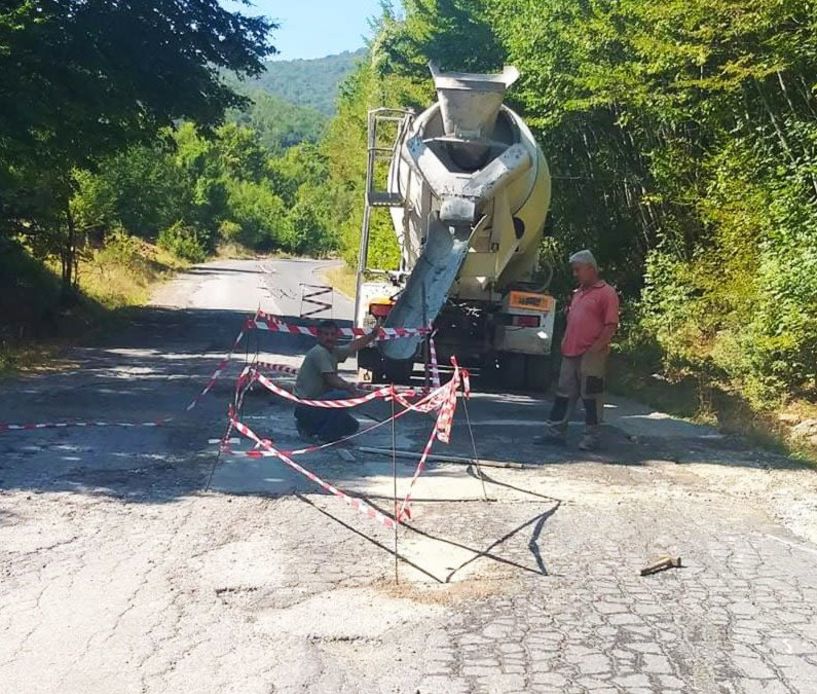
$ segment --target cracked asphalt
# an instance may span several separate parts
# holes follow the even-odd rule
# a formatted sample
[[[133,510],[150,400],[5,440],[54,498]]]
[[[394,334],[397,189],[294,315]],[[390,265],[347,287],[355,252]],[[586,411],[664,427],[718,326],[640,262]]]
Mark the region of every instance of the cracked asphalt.
[[[183,411],[234,338],[243,317],[258,308],[287,315],[300,313],[300,283],[320,283],[320,262],[256,260],[211,262],[159,289],[154,305],[136,312],[124,328],[71,351],[65,371],[0,382],[0,422],[107,421],[145,422],[173,414],[167,426],[48,429],[0,434],[0,691],[12,693],[211,692],[563,692],[580,694],[670,692],[811,693],[817,691],[817,478],[813,469],[710,429],[674,420],[628,400],[611,399],[602,452],[590,456],[577,452],[578,422],[566,448],[541,448],[531,444],[548,402],[520,394],[476,393],[468,405],[483,476],[474,466],[434,463],[418,482],[413,517],[398,535],[399,582],[395,582],[393,535],[274,461],[245,458],[246,443],[235,441],[233,455],[216,456],[232,379],[228,377],[189,415]],[[347,461],[331,449],[298,462],[387,512],[393,507],[391,457],[360,450],[391,445],[388,424],[362,437]],[[249,395],[241,416],[247,424],[287,449],[297,442],[290,407],[260,394]],[[260,349],[266,359],[296,364],[311,340],[281,335],[252,335],[238,361]],[[429,418],[411,414],[396,425],[398,448],[418,451],[432,426]],[[435,446],[435,453],[471,456],[471,441],[461,404],[449,447]],[[643,578],[638,570],[665,553],[682,556],[682,567]],[[382,403],[357,413],[365,427],[389,416]],[[399,458],[396,469],[401,493],[413,471],[413,460]],[[336,296],[335,317],[349,316],[349,302]]]

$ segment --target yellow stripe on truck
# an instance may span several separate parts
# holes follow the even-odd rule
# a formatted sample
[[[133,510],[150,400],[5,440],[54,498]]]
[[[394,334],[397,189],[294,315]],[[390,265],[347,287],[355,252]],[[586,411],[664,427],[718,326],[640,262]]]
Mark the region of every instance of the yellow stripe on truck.
[[[555,306],[555,300],[551,295],[528,292],[516,291],[511,291],[509,296],[508,309],[517,309],[541,311],[546,313],[552,311]]]

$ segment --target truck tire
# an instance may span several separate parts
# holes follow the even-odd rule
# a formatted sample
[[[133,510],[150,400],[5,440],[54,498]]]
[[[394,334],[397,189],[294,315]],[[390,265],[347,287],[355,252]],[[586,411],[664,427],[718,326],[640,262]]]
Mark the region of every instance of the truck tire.
[[[502,390],[508,391],[521,390],[525,389],[526,363],[524,354],[520,354],[507,352],[503,352],[498,354],[498,368],[496,374],[497,386]]]
[[[553,379],[552,361],[549,355],[540,356],[534,355],[527,355],[525,359],[525,377],[526,389],[533,392],[542,393],[546,392],[549,388]]]

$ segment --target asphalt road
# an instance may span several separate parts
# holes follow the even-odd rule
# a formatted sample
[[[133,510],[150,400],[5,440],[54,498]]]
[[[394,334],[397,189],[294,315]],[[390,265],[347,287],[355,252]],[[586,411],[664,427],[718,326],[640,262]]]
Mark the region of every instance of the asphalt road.
[[[229,373],[191,414],[183,411],[231,343],[244,317],[258,308],[289,317],[301,313],[300,283],[321,284],[320,262],[268,260],[210,262],[160,288],[153,306],[135,313],[129,325],[69,353],[61,372],[0,383],[0,422],[106,421],[149,422],[171,414],[176,419],[162,427],[77,427],[0,433],[0,690],[11,692],[504,692],[814,692],[817,686],[817,484],[814,471],[708,428],[674,420],[630,401],[614,398],[608,408],[604,451],[590,456],[577,452],[578,423],[565,448],[539,448],[530,442],[547,410],[547,402],[521,394],[476,393],[467,406],[486,485],[469,465],[433,464],[417,483],[412,521],[398,531],[399,583],[394,582],[393,534],[274,460],[246,458],[247,443],[235,440],[232,455],[218,456],[214,441],[224,433],[224,413],[239,363],[259,353],[266,360],[295,364],[313,341],[280,334],[251,335]],[[333,450],[298,458],[302,465],[386,511],[393,507],[391,457],[362,453],[360,446],[389,447],[393,431],[388,424],[371,431],[343,455]],[[241,420],[285,449],[298,445],[290,406],[260,393],[247,396]],[[430,418],[409,413],[394,427],[398,448],[419,451],[431,428]],[[463,402],[459,404],[451,445],[436,444],[435,453],[469,456],[473,448]],[[682,556],[684,567],[641,578],[638,570],[664,552]],[[388,406],[376,403],[356,412],[366,427],[388,417]],[[397,466],[399,491],[405,491],[414,463],[402,459]],[[350,318],[351,303],[336,295],[334,317]]]

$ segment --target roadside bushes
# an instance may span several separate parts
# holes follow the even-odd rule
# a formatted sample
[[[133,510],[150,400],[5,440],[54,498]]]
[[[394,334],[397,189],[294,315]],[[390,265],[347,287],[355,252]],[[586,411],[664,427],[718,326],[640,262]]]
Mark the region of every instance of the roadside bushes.
[[[289,226],[289,219],[282,199],[274,192],[269,184],[246,181],[231,181],[228,188],[228,206],[231,221],[241,227],[236,236],[237,241],[248,247],[267,251],[279,248],[290,250],[290,239],[292,232]]]
[[[179,257],[194,263],[203,262],[207,256],[209,250],[206,242],[195,228],[186,225],[180,221],[161,231],[158,236],[157,242],[159,246]]]
[[[144,247],[144,242],[133,236],[128,235],[120,226],[107,236],[105,243],[95,254],[97,262],[101,265],[118,265],[134,273],[144,272],[149,263],[149,259],[145,256]]]
[[[749,144],[732,138],[720,155],[708,160],[709,184],[696,205],[706,232],[695,239],[685,253],[668,242],[648,253],[638,326],[655,338],[663,350],[665,365],[672,371],[703,373],[733,391],[739,391],[756,409],[778,406],[787,397],[817,399],[817,204],[804,194],[801,178],[781,176],[782,167],[776,159],[758,157],[757,147],[749,157]]]

